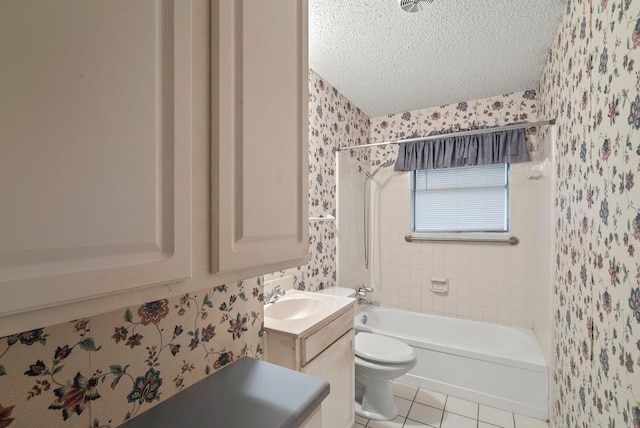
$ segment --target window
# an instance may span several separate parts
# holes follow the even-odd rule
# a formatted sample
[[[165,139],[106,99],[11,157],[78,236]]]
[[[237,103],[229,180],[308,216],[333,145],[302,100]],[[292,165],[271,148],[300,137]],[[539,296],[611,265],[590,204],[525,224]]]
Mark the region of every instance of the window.
[[[509,232],[508,207],[508,164],[495,164],[493,165],[413,171],[412,176],[412,229],[414,233],[467,232]]]

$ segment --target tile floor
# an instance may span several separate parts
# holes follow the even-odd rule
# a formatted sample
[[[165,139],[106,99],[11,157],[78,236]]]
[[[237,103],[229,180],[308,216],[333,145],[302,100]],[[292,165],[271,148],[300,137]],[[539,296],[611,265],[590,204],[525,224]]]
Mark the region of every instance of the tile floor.
[[[546,422],[468,401],[398,382],[393,382],[394,397],[400,414],[394,421],[375,421],[356,416],[353,428],[430,428],[528,428],[549,428]]]

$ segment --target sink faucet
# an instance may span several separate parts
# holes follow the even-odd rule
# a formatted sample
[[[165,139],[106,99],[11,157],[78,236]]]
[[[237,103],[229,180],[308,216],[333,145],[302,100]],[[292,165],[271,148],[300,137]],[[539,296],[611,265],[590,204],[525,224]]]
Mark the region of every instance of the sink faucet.
[[[270,294],[269,292],[265,297],[265,304],[275,303],[278,299],[286,294],[285,290],[282,289],[280,285],[276,285],[272,290]]]

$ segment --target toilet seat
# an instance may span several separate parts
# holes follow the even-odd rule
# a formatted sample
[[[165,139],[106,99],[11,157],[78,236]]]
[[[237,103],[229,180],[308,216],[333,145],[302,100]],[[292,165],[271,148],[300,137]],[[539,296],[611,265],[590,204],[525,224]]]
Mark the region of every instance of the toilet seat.
[[[403,364],[411,362],[416,359],[415,351],[408,345],[398,340],[383,335],[361,332],[355,336],[355,352],[356,356],[369,361],[384,364]]]

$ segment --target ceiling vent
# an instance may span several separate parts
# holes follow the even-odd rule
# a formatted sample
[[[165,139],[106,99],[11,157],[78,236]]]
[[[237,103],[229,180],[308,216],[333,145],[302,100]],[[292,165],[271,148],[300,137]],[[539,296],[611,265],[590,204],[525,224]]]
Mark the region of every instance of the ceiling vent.
[[[398,0],[401,7],[404,11],[409,12],[418,12],[422,10],[424,5],[432,3],[433,0]]]

